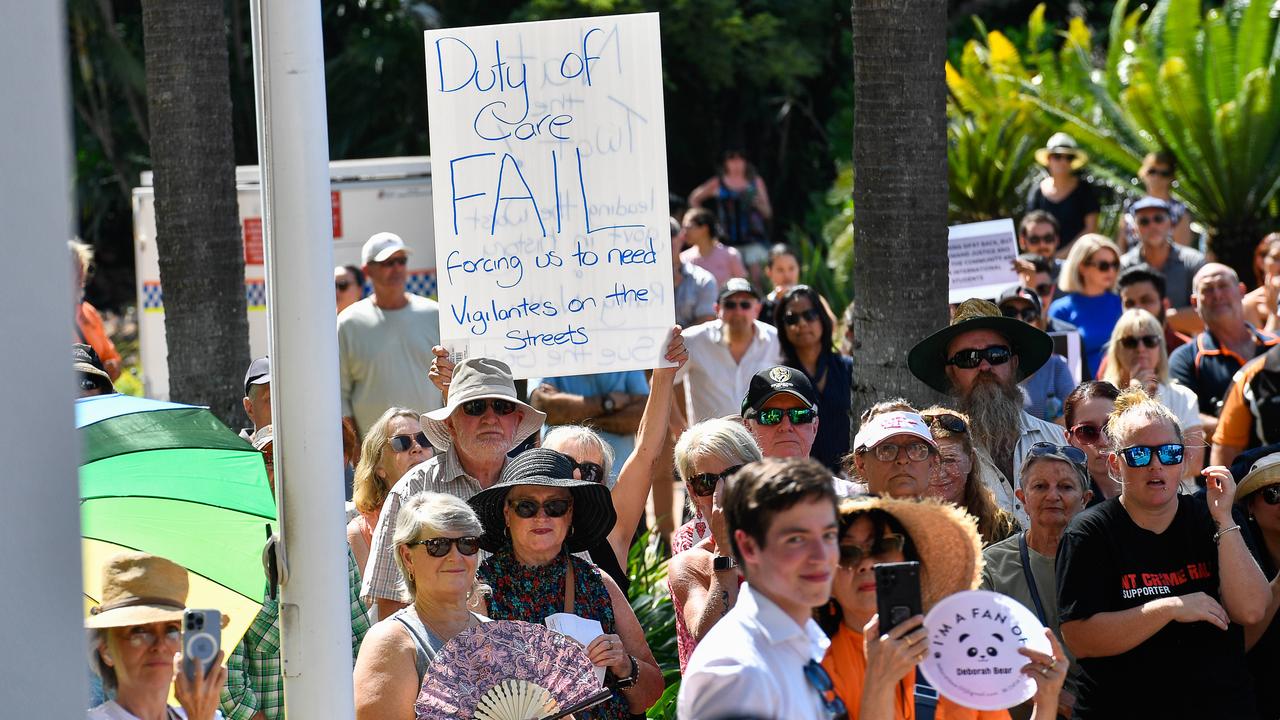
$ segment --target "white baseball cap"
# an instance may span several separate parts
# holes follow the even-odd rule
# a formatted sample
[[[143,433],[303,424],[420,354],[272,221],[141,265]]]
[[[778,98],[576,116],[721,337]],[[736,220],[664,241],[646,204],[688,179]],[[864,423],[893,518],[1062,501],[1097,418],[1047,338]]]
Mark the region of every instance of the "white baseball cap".
[[[383,262],[397,252],[403,252],[410,255],[412,251],[397,234],[389,232],[379,232],[370,237],[362,247],[362,264],[367,265],[372,262]]]
[[[895,411],[878,414],[860,426],[854,440],[854,450],[873,448],[891,436],[902,434],[914,435],[936,448],[936,443],[927,425],[921,416],[915,412]]]

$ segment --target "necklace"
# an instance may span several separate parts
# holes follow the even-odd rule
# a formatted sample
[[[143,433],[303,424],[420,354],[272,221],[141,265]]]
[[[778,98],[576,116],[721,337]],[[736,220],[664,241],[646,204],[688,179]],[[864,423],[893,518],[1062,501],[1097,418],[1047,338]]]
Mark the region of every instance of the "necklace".
[[[461,632],[477,624],[474,614],[468,611],[461,628],[450,634],[440,632],[439,628],[427,618],[420,607],[415,602],[414,609],[419,618],[430,631],[442,640],[447,641],[451,639]]]

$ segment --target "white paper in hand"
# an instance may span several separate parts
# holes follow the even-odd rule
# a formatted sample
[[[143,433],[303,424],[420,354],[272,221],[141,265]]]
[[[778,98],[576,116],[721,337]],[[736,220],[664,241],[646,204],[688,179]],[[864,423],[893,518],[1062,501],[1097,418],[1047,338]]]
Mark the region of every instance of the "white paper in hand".
[[[586,648],[593,640],[603,634],[603,627],[598,620],[584,618],[575,614],[561,612],[553,614],[545,618],[544,623],[549,629],[567,636],[579,642]],[[603,686],[606,669],[602,667],[594,667],[599,683]]]

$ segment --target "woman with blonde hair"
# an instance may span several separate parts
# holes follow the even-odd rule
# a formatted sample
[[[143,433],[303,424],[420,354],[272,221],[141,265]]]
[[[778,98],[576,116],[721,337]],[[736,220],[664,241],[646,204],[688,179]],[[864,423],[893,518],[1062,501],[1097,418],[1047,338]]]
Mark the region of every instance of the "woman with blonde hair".
[[[1123,311],[1122,301],[1114,289],[1120,266],[1120,251],[1114,242],[1102,235],[1091,233],[1081,236],[1072,246],[1060,272],[1059,286],[1066,295],[1053,302],[1049,310],[1049,317],[1073,324],[1078,328],[1085,355],[1084,377],[1092,377],[1099,366],[1105,344],[1109,339],[1115,323]]]
[[[1009,537],[1020,528],[1012,515],[998,506],[992,493],[979,476],[981,466],[968,434],[968,416],[938,405],[922,411],[921,415],[938,445],[941,461],[940,469],[926,492],[926,496],[934,497],[965,510],[976,519],[979,533],[984,547]]]
[[[1244,627],[1264,619],[1271,592],[1231,513],[1237,487],[1227,467],[1207,467],[1205,495],[1179,495],[1177,488],[1185,458],[1182,429],[1174,414],[1140,388],[1128,388],[1119,397],[1105,427],[1114,451],[1108,458],[1109,471],[1122,485],[1121,494],[1075,517],[1064,532],[1055,558],[1062,638],[1079,662],[1081,674],[1073,717],[1082,720],[1123,716],[1257,718],[1245,656]],[[1212,657],[1212,668],[1196,673],[1194,692],[1170,692],[1171,679],[1186,678],[1188,669],[1201,666]]]
[[[1135,308],[1124,312],[1114,328],[1106,355],[1106,366],[1102,379],[1121,389],[1137,386],[1172,411],[1182,427],[1186,448],[1183,482],[1187,491],[1194,491],[1195,487],[1191,481],[1203,465],[1205,447],[1202,423],[1198,410],[1198,400],[1195,393],[1182,385],[1171,382],[1168,370],[1168,354],[1166,349],[1163,328],[1158,320],[1146,310]]]
[[[420,425],[420,412],[402,407],[392,407],[383,413],[366,432],[361,448],[360,457],[354,472],[352,498],[357,514],[347,525],[347,539],[359,567],[363,569],[366,565],[370,550],[373,529],[376,528],[383,504],[389,490],[408,470],[430,458],[434,451]]]

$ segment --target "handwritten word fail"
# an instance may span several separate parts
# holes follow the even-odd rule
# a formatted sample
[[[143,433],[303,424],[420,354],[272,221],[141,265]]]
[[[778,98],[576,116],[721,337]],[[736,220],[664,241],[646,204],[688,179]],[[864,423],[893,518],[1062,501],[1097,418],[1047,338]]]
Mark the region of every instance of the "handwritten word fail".
[[[508,363],[519,377],[555,376],[659,367],[674,315],[658,14],[641,14],[426,31],[427,97],[434,176],[433,198],[442,343],[459,356],[498,358]]]

